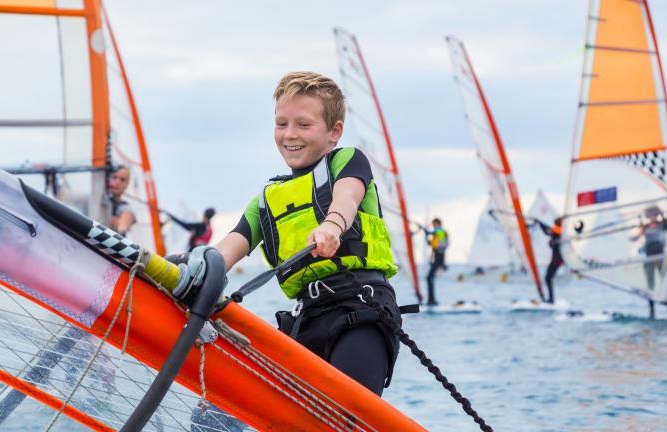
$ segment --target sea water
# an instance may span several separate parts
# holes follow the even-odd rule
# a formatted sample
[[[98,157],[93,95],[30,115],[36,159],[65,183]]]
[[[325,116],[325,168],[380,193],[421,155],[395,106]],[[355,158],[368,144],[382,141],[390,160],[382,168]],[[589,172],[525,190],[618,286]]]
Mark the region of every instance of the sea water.
[[[586,312],[583,317],[568,318],[564,312],[512,312],[511,301],[537,298],[536,289],[525,280],[503,283],[490,275],[478,281],[468,277],[461,282],[456,281],[455,267],[435,281],[440,304],[453,303],[461,299],[478,302],[483,308],[480,314],[449,314],[424,312],[404,316],[404,329],[463,395],[470,400],[474,409],[497,431],[667,431],[667,307],[657,307],[659,320],[647,320],[647,302],[631,295],[575,278],[566,278],[567,285],[557,287],[556,297],[567,301],[571,309]],[[430,431],[474,431],[480,429],[442,386],[404,345],[400,352],[391,386],[385,390],[383,398]],[[283,299],[273,282],[245,299],[243,305],[272,323],[274,310],[290,307],[290,302]],[[414,294],[400,276],[392,280],[397,290],[400,304],[414,303]],[[625,317],[608,320],[605,311],[623,313]],[[242,282],[244,275],[232,275],[234,284]]]
[[[512,312],[512,300],[529,300],[537,297],[535,290],[524,277],[502,283],[500,276],[467,277],[459,283],[455,277],[461,270],[454,267],[436,280],[438,300],[445,305],[459,300],[476,301],[483,307],[480,314],[449,314],[426,311],[416,314],[404,315],[404,329],[463,396],[470,400],[474,409],[497,431],[667,431],[667,308],[658,306],[658,320],[648,320],[646,302],[636,297],[572,277],[555,291],[558,299],[567,300],[571,309],[585,311],[584,316],[569,318],[562,312]],[[427,429],[434,431],[475,431],[479,428],[461,407],[404,345],[400,352],[391,386],[385,390],[383,398]],[[273,280],[245,298],[243,306],[274,325],[274,311],[292,308],[292,303],[282,294]],[[45,408],[26,416],[18,416],[2,426],[2,430],[22,431],[33,430],[35,416],[48,420],[54,413]],[[398,292],[399,304],[413,304],[416,296],[401,275],[391,280]],[[227,292],[231,292],[264,269],[245,268],[245,272],[231,274]],[[54,430],[86,430],[79,425],[67,420]],[[625,317],[612,320],[604,311],[624,313]]]

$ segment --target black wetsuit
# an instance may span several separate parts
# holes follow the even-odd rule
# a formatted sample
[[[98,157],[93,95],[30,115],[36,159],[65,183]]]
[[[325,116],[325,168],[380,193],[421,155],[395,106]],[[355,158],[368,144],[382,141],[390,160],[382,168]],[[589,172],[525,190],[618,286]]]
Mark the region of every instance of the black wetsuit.
[[[552,251],[552,256],[545,275],[545,280],[549,292],[549,296],[546,302],[553,304],[555,301],[553,283],[553,279],[558,269],[564,263],[560,249],[560,241],[561,235],[554,232],[550,226],[540,221],[536,221],[546,236],[550,236],[549,245]]]

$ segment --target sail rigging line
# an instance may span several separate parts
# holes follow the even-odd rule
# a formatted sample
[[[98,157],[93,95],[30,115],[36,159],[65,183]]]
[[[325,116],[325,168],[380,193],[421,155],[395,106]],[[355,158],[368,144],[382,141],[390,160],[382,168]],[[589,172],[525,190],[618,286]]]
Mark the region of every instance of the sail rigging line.
[[[339,412],[336,407],[322,401],[314,394],[309,392],[303,388],[298,388],[298,382],[292,374],[285,370],[281,371],[284,374],[282,378],[270,371],[266,370],[268,374],[292,390],[291,392],[284,388],[255,369],[242,362],[237,358],[233,356],[222,347],[215,345],[213,347],[253,375],[303,409],[311,415],[334,430],[343,432],[351,430],[367,430],[371,431],[375,429],[369,427],[364,429],[357,422],[361,420],[356,418],[352,414],[343,409]],[[250,358],[256,361],[251,352],[241,347],[236,346],[236,342],[227,339],[233,346],[246,354]],[[292,393],[297,389],[301,390],[301,394],[295,395]],[[258,367],[262,368],[261,363],[255,363]],[[256,353],[260,357],[265,357],[260,353]]]

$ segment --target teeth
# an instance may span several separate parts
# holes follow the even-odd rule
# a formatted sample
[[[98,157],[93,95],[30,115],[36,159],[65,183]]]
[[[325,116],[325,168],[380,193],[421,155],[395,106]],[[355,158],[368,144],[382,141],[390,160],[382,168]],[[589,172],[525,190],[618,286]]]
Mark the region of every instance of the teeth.
[[[305,147],[303,146],[285,146],[286,149],[290,151],[294,151],[299,150]]]

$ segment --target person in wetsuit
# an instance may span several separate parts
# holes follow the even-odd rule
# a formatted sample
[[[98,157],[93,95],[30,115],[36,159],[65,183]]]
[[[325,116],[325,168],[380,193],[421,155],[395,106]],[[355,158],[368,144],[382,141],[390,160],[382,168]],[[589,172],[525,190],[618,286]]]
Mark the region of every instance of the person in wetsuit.
[[[212,233],[211,221],[216,212],[214,208],[207,208],[204,212],[202,222],[187,222],[180,219],[170,213],[167,213],[171,220],[191,233],[188,243],[188,251],[192,251],[197,246],[207,245],[211,240],[213,232]]]
[[[434,280],[438,269],[448,270],[445,261],[445,252],[449,243],[449,237],[447,232],[442,226],[442,221],[438,218],[434,218],[432,221],[433,230],[429,230],[425,228],[425,233],[432,252],[431,256],[430,267],[427,277],[428,293],[427,305],[438,305],[435,293],[435,285]]]
[[[534,223],[537,223],[540,227],[544,234],[550,237],[548,244],[552,252],[552,256],[545,275],[544,279],[548,289],[549,296],[545,301],[552,304],[555,302],[553,279],[557,271],[564,261],[563,260],[560,249],[560,242],[562,231],[562,217],[558,217],[554,220],[554,224],[550,226],[542,221],[535,219]]]
[[[276,277],[286,297],[298,300],[293,312],[278,312],[279,329],[379,396],[389,384],[399,348],[398,339],[379,313],[368,305],[360,294],[372,296],[399,328],[401,317],[389,278],[398,273],[391,250],[391,240],[383,219],[378,194],[368,158],[357,148],[335,148],[344,131],[345,104],[341,90],[333,80],[313,72],[291,72],[281,78],[274,93],[275,105],[274,138],[278,151],[291,171],[288,175],[274,177],[250,202],[236,227],[214,247],[223,255],[228,270],[260,244],[270,265],[274,267],[310,244],[317,245],[310,255]],[[197,259],[197,249],[187,257],[188,262]]]
[[[662,212],[657,205],[650,205],[644,211],[644,215],[648,219],[639,226],[639,233],[630,239],[634,241],[643,238],[645,243],[641,249],[647,258],[643,265],[644,270],[646,277],[648,289],[654,292],[655,286],[655,273],[657,272],[661,279],[663,275],[664,252],[665,244],[665,230],[667,230],[667,220],[664,219]],[[655,316],[654,300],[649,300],[649,316],[653,319]]]
[[[136,222],[135,214],[131,206],[123,197],[123,195],[129,185],[130,177],[130,171],[128,167],[120,165],[113,170],[108,180],[106,200],[110,208],[110,213],[107,220],[103,222],[121,235],[126,236],[128,232]]]

